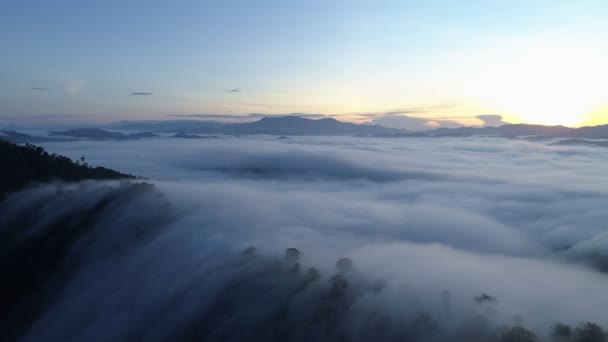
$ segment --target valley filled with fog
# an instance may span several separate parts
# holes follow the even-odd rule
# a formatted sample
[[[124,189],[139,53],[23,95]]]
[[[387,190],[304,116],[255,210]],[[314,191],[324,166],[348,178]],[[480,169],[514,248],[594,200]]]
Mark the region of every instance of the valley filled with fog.
[[[545,338],[557,322],[574,326],[590,320],[608,328],[608,224],[608,149],[594,146],[553,146],[546,142],[484,137],[450,138],[414,138],[223,136],[208,139],[177,140],[163,137],[126,141],[51,142],[40,144],[50,153],[56,153],[144,177],[146,190],[127,196],[114,195],[127,185],[118,181],[88,182],[78,185],[44,186],[11,195],[2,205],[0,226],[31,219],[37,222],[14,239],[18,242],[43,235],[48,223],[62,216],[66,222],[103,204],[103,208],[81,220],[92,228],[75,238],[58,267],[60,277],[44,287],[44,298],[35,303],[38,313],[23,338],[30,341],[187,340],[241,340],[254,337],[271,340],[320,340],[491,341],[496,330],[520,325]]]

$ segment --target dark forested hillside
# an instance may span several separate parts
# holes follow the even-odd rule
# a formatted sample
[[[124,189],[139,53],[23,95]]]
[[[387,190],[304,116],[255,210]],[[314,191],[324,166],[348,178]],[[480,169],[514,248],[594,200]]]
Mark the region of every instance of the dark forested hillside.
[[[64,156],[48,153],[42,148],[31,144],[19,145],[0,140],[0,278],[5,279],[0,297],[0,335],[10,340],[20,334],[35,316],[38,309],[46,303],[46,298],[56,284],[61,284],[60,267],[74,247],[75,241],[93,230],[99,222],[98,218],[107,212],[120,211],[132,198],[145,195],[152,187],[149,183],[120,182],[111,186],[100,186],[62,187],[61,191],[51,192],[38,191],[34,189],[20,193],[8,194],[33,185],[52,181],[71,182],[90,180],[132,179],[137,177],[102,167],[89,167],[83,158],[75,162]],[[28,198],[31,204],[26,211],[18,215],[12,215],[12,207],[19,196]],[[134,223],[133,228],[141,235],[144,228],[154,227],[154,222],[163,220],[155,217],[151,220],[144,219],[141,224]],[[51,202],[62,198],[67,201],[51,210],[53,214],[49,222],[40,218],[48,210]],[[80,201],[88,203],[74,211],[67,204]]]
[[[89,179],[101,180],[108,179],[136,178],[132,175],[125,174],[103,167],[90,167],[84,162],[84,158],[80,161],[75,162],[68,158],[60,155],[50,154],[40,147],[29,144],[22,146],[0,140],[0,199],[8,192],[20,189],[29,184],[33,183],[55,181],[71,182]]]

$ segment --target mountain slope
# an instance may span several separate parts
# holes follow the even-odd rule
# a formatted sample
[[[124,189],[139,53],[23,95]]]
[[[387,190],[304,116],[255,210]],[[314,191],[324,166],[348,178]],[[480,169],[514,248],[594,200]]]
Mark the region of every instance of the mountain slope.
[[[0,200],[6,193],[17,190],[31,183],[55,181],[72,182],[89,179],[112,179],[135,178],[134,176],[125,174],[109,169],[102,167],[91,167],[84,163],[74,162],[70,159],[66,157],[54,154],[50,154],[40,147],[28,144],[24,146],[20,146],[9,142],[0,140],[0,163],[2,166],[0,169]]]

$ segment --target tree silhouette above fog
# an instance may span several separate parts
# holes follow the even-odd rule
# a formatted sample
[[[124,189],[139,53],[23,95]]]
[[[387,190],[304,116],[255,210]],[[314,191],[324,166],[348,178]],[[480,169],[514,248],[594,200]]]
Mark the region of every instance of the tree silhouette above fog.
[[[97,180],[116,179],[135,178],[135,176],[123,173],[103,167],[90,167],[85,161],[85,157],[81,157],[78,161],[74,162],[70,158],[53,153],[50,154],[41,147],[29,144],[22,146],[4,141],[0,141],[0,164],[3,166],[0,169],[0,199],[9,192],[18,190],[32,183],[56,181],[69,182],[73,182],[90,179]]]

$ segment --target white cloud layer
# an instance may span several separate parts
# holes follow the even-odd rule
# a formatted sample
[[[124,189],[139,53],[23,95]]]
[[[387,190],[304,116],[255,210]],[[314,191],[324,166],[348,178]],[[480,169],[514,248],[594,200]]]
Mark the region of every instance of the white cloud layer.
[[[262,331],[270,319],[277,334],[286,333],[294,340],[346,335],[353,340],[396,337],[403,322],[415,322],[420,312],[428,312],[441,327],[440,337],[450,340],[471,340],[475,335],[458,334],[481,314],[493,326],[522,324],[543,336],[555,321],[571,324],[589,320],[608,326],[608,276],[600,271],[606,267],[608,204],[608,148],[553,146],[537,143],[494,138],[406,139],[295,137],[284,139],[261,136],[184,141],[165,138],[120,142],[45,143],[45,149],[75,158],[86,156],[87,162],[150,177],[171,207],[160,206],[152,199],[137,199],[126,208],[115,208],[98,223],[88,246],[77,253],[79,268],[65,290],[32,327],[25,340],[113,340],[136,337],[157,340],[204,336],[208,340],[237,340]],[[134,223],[150,214],[170,217],[146,243],[129,242]],[[299,248],[302,270],[292,279],[293,261],[280,261],[287,247]],[[19,212],[42,194],[37,190],[13,199],[10,213]],[[351,258],[356,269],[337,272],[334,262],[343,257]],[[484,292],[498,298],[496,303],[476,304],[473,298]],[[67,211],[87,204],[73,201],[48,205]],[[246,260],[239,254],[249,246],[256,246],[260,257]],[[312,286],[306,268],[315,266],[321,277]],[[93,186],[81,196],[92,201],[103,191]],[[319,314],[340,326],[312,324]],[[416,340],[442,340],[425,329]],[[338,291],[341,276],[348,281],[347,296]],[[381,320],[385,336],[369,335]],[[286,320],[274,320],[277,311]]]

